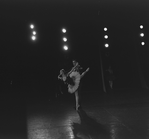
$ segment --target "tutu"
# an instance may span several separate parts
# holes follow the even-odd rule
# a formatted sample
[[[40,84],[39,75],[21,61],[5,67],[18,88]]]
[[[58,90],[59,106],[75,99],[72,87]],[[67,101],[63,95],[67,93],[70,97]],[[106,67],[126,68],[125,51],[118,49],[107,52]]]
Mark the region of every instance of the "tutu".
[[[68,76],[66,82],[67,84],[71,85],[75,85],[74,81],[73,80],[73,79]]]
[[[70,85],[69,83],[68,87],[68,92],[70,93],[74,93],[76,90],[77,92],[77,90],[79,87],[79,85],[81,77],[80,73],[75,71],[76,72],[72,72],[70,75],[70,78],[72,78],[74,83],[74,85]]]
[[[68,85],[68,92],[72,94],[73,93],[75,93],[79,87],[79,84],[75,84],[74,86],[72,85]]]

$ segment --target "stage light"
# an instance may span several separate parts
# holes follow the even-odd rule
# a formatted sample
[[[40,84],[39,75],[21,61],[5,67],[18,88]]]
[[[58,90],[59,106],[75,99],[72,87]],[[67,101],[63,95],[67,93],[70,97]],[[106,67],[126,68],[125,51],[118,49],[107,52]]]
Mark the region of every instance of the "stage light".
[[[143,29],[143,25],[140,25],[140,29]]]
[[[106,42],[105,47],[108,48],[109,46],[108,42],[107,44]]]
[[[36,31],[31,32],[34,34],[32,35],[36,35]]]
[[[66,45],[64,45],[63,48],[64,50],[68,50],[68,46]]]
[[[144,37],[144,33],[140,33],[140,37]]]
[[[64,27],[62,30],[63,33],[66,33],[66,29]]]
[[[141,42],[141,45],[145,45],[145,42]]]
[[[66,42],[67,40],[66,36],[65,38],[64,36],[63,41]]]
[[[104,31],[107,31],[107,28],[105,26]]]
[[[32,36],[31,38],[34,42],[36,40],[36,36]]]
[[[32,25],[31,23],[30,28],[33,29],[34,27],[33,23]]]
[[[104,38],[107,39],[108,39],[108,35],[105,35]]]

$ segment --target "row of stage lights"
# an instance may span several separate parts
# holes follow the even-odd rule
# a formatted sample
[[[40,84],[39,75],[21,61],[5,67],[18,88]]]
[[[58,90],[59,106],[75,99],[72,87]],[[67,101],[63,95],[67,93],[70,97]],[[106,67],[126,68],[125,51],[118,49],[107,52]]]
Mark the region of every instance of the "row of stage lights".
[[[145,42],[143,40],[144,36],[144,32],[143,29],[144,29],[143,25],[140,25],[140,30],[141,28],[140,35],[142,41],[141,42],[142,47],[144,44],[145,46]]]
[[[68,43],[67,35],[66,37],[67,32],[66,28],[62,28],[62,34],[63,48],[64,50],[68,50],[69,49],[68,45],[67,41]],[[35,41],[37,38],[37,32],[35,30],[35,26],[32,24],[30,24],[31,34],[31,40]],[[108,38],[109,38],[108,33],[108,29],[106,26],[104,29],[105,34],[104,32],[104,40],[105,44],[104,42],[104,47],[107,48],[109,47]],[[140,25],[140,30],[141,28],[140,34],[141,40],[142,38],[141,44],[142,46],[145,45],[145,41],[144,43],[143,39],[145,35],[144,34],[143,28],[144,29],[143,25]]]
[[[63,49],[67,51],[68,50],[68,46],[67,42],[68,40],[66,36],[67,30],[64,28],[62,28],[62,37],[63,45]]]
[[[64,50],[68,50],[69,47],[68,46],[67,42],[68,40],[66,36],[67,30],[64,28],[62,28],[62,32],[63,36],[62,34],[63,48]],[[104,36],[105,42],[104,46],[107,48],[109,47],[108,39],[109,37],[107,34],[107,30],[108,30],[105,26],[104,31],[106,32]]]
[[[105,40],[104,39],[105,44],[104,42],[104,47],[107,48],[109,47],[108,38],[109,38],[108,34],[108,30],[106,26],[104,29],[104,33],[105,31],[104,35],[105,34],[104,37]],[[145,41],[143,40],[145,35],[143,30],[144,28],[144,26],[142,25],[140,25],[140,29],[141,29],[140,33],[141,41],[141,45],[144,46],[145,45]]]
[[[68,50],[69,47],[68,46],[67,42],[68,40],[66,36],[67,30],[64,28],[62,28],[62,32],[63,36],[62,34],[63,48],[64,50]],[[107,30],[108,30],[105,26],[104,31],[106,32],[104,36],[105,42],[104,46],[107,48],[109,47],[108,39],[109,37],[107,34]]]
[[[37,35],[36,37],[37,33],[35,30],[35,26],[32,24],[30,25],[31,33],[31,40],[35,41],[37,39]]]
[[[107,48],[109,47],[108,39],[109,37],[107,33],[108,30],[106,26],[104,29],[105,34],[104,32],[105,35],[104,36],[105,42],[104,40],[105,44],[104,42],[104,47]]]

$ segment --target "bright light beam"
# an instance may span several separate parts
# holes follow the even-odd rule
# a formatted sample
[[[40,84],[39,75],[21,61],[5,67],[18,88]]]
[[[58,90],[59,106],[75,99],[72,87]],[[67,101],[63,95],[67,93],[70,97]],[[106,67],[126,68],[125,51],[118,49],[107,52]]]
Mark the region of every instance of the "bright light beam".
[[[31,32],[34,34],[32,35],[36,35],[36,31]]]
[[[32,36],[31,38],[34,42],[36,40],[36,36]]]
[[[65,38],[64,36],[63,41],[66,42],[67,40],[66,36]]]
[[[105,35],[104,38],[107,39],[108,39],[108,35]]]
[[[33,29],[34,27],[33,23],[32,25],[31,23],[30,28]]]
[[[143,37],[144,37],[144,33],[140,33],[140,36]]]
[[[146,42],[141,42],[141,46],[142,44],[144,47],[145,43]]]
[[[105,47],[108,48],[109,46],[108,42],[107,44],[106,42]]]
[[[107,31],[107,28],[105,26],[104,31]]]
[[[140,29],[143,29],[143,25],[140,25]]]
[[[64,44],[63,49],[67,51],[68,50],[68,46],[66,44],[65,46]]]
[[[62,30],[63,33],[66,33],[66,29],[64,27]]]

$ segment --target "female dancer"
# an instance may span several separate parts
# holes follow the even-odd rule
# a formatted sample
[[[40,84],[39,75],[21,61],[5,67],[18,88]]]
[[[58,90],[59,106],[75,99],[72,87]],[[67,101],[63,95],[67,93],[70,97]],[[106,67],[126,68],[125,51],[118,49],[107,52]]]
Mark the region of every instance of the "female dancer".
[[[72,94],[73,92],[75,94],[76,106],[76,110],[79,110],[80,106],[81,108],[80,102],[79,87],[81,78],[85,75],[85,73],[89,71],[89,68],[85,69],[87,70],[85,71],[81,74],[80,73],[80,69],[82,69],[79,64],[76,66],[77,65],[75,64],[79,63],[74,60],[73,62],[73,66],[75,66],[77,67],[73,70],[73,72],[69,75],[72,79],[74,83],[73,85],[71,84],[68,85],[68,92]]]

